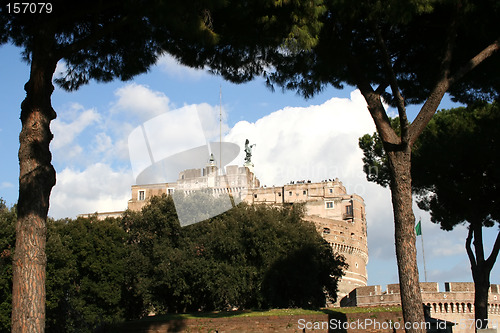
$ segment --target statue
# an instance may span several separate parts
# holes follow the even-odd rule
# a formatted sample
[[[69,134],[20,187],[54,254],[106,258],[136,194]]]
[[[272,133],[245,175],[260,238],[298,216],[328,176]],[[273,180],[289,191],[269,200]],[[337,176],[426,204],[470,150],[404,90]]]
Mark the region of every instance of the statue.
[[[251,145],[250,146],[249,141],[247,138],[245,144],[245,148],[244,150],[246,154],[245,159],[245,166],[253,166],[253,164],[251,161],[252,153],[252,149],[255,145],[256,144]]]

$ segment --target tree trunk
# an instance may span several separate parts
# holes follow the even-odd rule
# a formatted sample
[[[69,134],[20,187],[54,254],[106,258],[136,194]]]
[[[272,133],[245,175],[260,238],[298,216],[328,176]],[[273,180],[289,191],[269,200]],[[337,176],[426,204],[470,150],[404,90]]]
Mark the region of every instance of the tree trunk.
[[[408,142],[409,136],[403,137],[398,136],[391,126],[379,94],[375,92],[367,81],[360,79],[357,84],[367,103],[369,111],[376,126],[378,133],[383,141],[384,149],[388,157],[391,179],[390,186],[393,206],[395,230],[395,243],[400,289],[403,317],[405,324],[405,331],[413,333],[425,333],[425,320],[419,282],[418,268],[416,254],[415,220],[412,207],[411,166],[411,146]]]
[[[488,295],[490,284],[490,273],[496,258],[495,248],[497,247],[497,241],[489,259],[485,261],[482,233],[482,221],[478,221],[470,221],[469,232],[466,242],[466,248],[471,264],[471,268],[474,282],[475,292],[474,302],[475,324],[476,329],[487,328],[488,324]],[[473,237],[474,250],[475,256],[470,247],[472,235]]]
[[[50,123],[56,116],[50,101],[53,90],[52,77],[56,67],[57,61],[50,52],[51,40],[38,40],[34,38],[30,77],[25,86],[26,97],[21,106],[21,116],[22,128],[19,139],[20,143],[19,154],[20,171],[19,184],[18,217],[16,228],[16,245],[13,263],[12,320],[12,332],[38,333],[45,331],[45,281],[46,255],[45,251],[47,227],[46,223],[49,206],[49,198],[51,190],[55,183],[55,171],[51,163],[51,155],[49,146],[52,136],[50,129]]]
[[[401,150],[391,151],[386,147],[388,154],[390,167],[392,172],[391,189],[395,227],[395,243],[399,277],[400,290],[404,322],[411,327],[405,327],[406,332],[425,332],[424,324],[425,322],[419,282],[418,266],[416,256],[416,245],[415,220],[412,208],[411,169],[411,149],[407,147]]]
[[[479,269],[478,265],[479,270],[474,273],[474,285],[475,289],[474,306],[476,329],[483,329],[488,327],[488,294],[490,285],[489,276],[489,271],[487,272],[483,269]]]

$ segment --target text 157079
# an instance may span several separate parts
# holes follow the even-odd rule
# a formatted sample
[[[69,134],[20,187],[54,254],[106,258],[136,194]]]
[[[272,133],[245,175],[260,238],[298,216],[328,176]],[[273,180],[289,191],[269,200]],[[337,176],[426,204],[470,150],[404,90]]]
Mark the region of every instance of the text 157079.
[[[49,14],[53,11],[52,3],[38,2],[39,3],[33,2],[34,3],[26,2],[20,3],[6,3],[7,13],[11,14],[40,14],[45,13]]]

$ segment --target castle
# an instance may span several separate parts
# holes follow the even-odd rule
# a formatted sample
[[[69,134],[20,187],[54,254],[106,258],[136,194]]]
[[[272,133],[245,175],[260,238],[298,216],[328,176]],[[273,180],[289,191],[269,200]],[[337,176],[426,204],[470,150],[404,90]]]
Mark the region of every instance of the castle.
[[[252,171],[253,167],[248,163],[242,167],[232,165],[225,168],[225,174],[221,173],[212,157],[204,168],[181,171],[176,182],[134,185],[131,187],[132,197],[128,203],[128,208],[135,211],[139,210],[145,205],[150,197],[164,194],[171,195],[177,190],[187,194],[200,190],[211,193],[216,196],[232,194],[236,202],[244,201],[250,204],[289,205],[300,203],[305,206],[305,220],[313,223],[318,231],[331,246],[334,251],[344,256],[348,266],[339,284],[338,301],[358,286],[367,286],[367,271],[366,266],[368,261],[367,228],[364,199],[357,194],[348,194],[342,183],[337,179],[319,182],[303,181],[291,182],[282,186],[274,187],[261,186],[260,182]]]

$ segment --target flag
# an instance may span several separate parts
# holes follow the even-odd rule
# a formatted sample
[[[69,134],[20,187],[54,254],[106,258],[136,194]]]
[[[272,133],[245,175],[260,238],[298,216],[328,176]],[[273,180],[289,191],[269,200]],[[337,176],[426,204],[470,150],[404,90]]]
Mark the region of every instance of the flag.
[[[419,221],[415,227],[416,236],[420,236],[422,235],[421,224],[421,220],[419,220]]]

